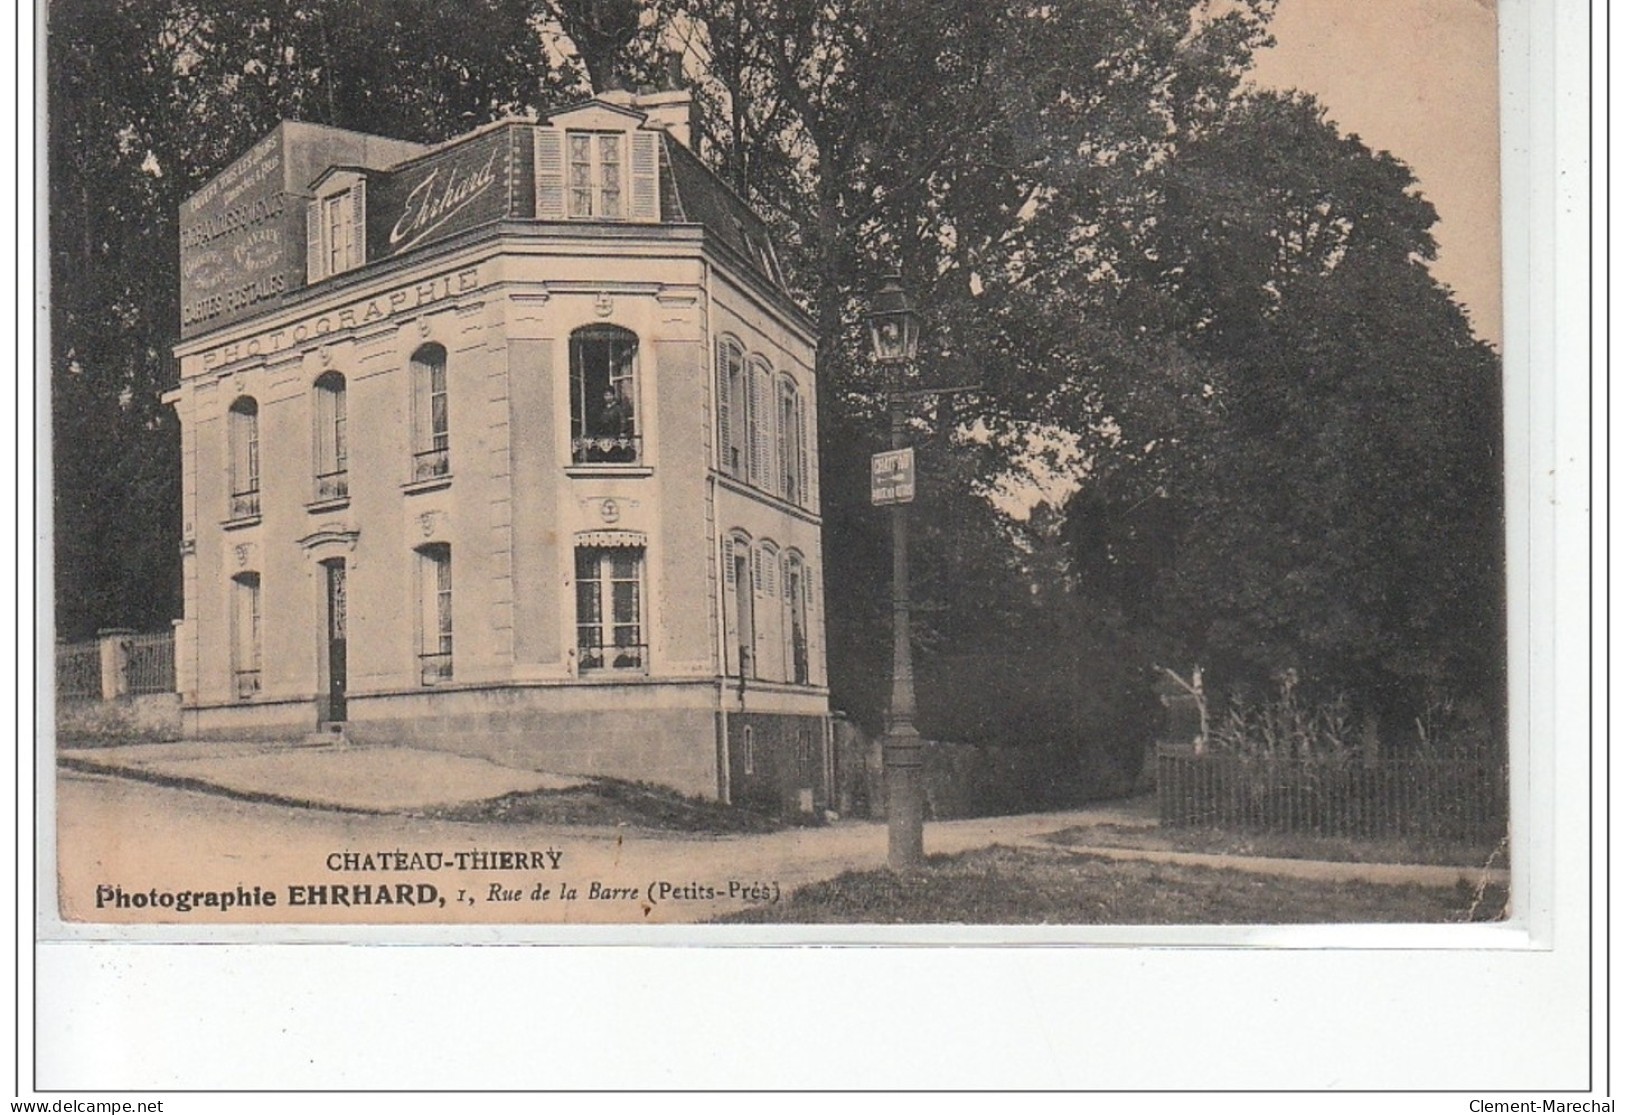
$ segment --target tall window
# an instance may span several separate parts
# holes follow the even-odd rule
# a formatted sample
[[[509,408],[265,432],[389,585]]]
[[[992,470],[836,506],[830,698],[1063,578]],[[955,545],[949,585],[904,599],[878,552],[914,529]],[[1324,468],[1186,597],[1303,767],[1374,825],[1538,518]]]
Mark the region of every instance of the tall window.
[[[786,376],[780,378],[778,431],[778,460],[780,471],[780,491],[786,500],[799,504],[805,502],[808,470],[804,409],[796,383]]]
[[[420,644],[420,676],[423,684],[430,685],[451,679],[453,675],[452,576],[450,546],[443,544],[435,544],[419,548]]]
[[[643,638],[641,577],[644,551],[629,547],[583,547],[576,550],[577,647],[579,670],[586,671],[610,669],[641,670],[646,663],[647,647]]]
[[[726,642],[726,673],[745,678],[758,677],[754,591],[755,576],[751,560],[754,551],[750,539],[742,534],[734,533],[724,539],[725,620],[731,620],[730,637]]]
[[[340,499],[348,496],[347,420],[346,379],[338,372],[328,372],[315,382],[316,452],[315,498],[319,501]]]
[[[793,552],[786,555],[783,581],[789,617],[788,646],[791,668],[790,680],[797,684],[807,684],[810,679],[809,657],[807,635],[807,598],[805,569],[799,555]]]
[[[771,371],[765,362],[753,361],[749,371],[749,476],[751,484],[768,490],[777,480],[772,461],[774,448],[772,430],[774,414]]]
[[[230,451],[230,499],[229,518],[234,519],[257,517],[260,513],[260,485],[258,408],[256,400],[243,395],[232,403],[228,416]]]
[[[624,162],[623,153],[625,137],[621,134],[605,133],[569,132],[567,136],[568,164],[568,195],[569,215],[574,218],[595,217],[606,219],[619,219],[623,217]]]
[[[261,610],[260,577],[258,573],[242,573],[233,578],[232,587],[233,600],[232,621],[232,663],[235,693],[239,699],[249,699],[261,690]]]
[[[726,338],[719,347],[718,390],[718,407],[720,462],[722,472],[745,479],[747,471],[747,432],[750,426],[750,414],[743,352],[737,342]]]
[[[313,282],[357,268],[365,262],[365,181],[358,178],[350,188],[329,194],[313,201],[307,210],[307,280]]]
[[[447,386],[447,356],[444,346],[432,343],[421,346],[412,356],[410,373],[413,393],[413,480],[428,480],[449,475],[449,416]]]
[[[637,463],[641,457],[636,414],[636,373],[637,339],[633,333],[615,326],[596,326],[579,329],[572,335],[570,351],[571,379],[571,438],[572,460],[577,463]]]

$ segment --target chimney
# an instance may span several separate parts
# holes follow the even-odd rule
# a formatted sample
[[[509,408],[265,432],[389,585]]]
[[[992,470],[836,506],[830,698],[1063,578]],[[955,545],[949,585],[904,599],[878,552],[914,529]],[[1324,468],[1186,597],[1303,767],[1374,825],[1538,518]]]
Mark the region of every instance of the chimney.
[[[684,79],[682,53],[673,51],[664,56],[659,89],[649,92],[640,92],[632,98],[630,106],[647,114],[650,122],[664,129],[684,146],[693,149],[693,141],[698,131],[696,105]]]

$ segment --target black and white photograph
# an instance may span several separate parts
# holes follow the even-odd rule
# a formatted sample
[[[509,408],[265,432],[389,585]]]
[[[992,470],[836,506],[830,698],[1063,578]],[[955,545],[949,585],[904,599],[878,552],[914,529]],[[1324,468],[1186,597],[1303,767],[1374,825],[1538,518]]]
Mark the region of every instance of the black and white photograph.
[[[445,941],[582,943],[581,931],[683,927],[682,943],[865,942],[1135,941],[1279,943],[1280,927],[1456,927],[1492,949],[1548,914],[1550,837],[1527,819],[1547,740],[1528,712],[1529,389],[1524,240],[1503,238],[1506,30],[1491,0],[47,0],[38,27],[42,469],[38,770],[45,940],[299,940],[437,927]]]

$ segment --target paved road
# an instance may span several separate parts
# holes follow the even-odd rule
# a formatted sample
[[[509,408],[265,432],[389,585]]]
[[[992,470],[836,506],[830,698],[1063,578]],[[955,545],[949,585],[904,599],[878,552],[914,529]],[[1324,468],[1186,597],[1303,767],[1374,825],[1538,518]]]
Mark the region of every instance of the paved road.
[[[301,809],[247,802],[113,777],[59,770],[58,843],[64,917],[71,920],[192,922],[407,923],[442,920],[487,923],[687,922],[750,906],[843,871],[884,865],[887,835],[881,823],[853,822],[761,835],[710,837],[533,824],[491,825]],[[995,843],[1017,844],[1069,826],[1126,818],[1111,809],[928,824],[926,846],[930,853],[962,851]],[[277,905],[181,912],[137,904],[136,895],[228,891],[275,893]],[[334,886],[371,887],[366,905],[335,906]],[[290,904],[320,886],[326,886],[328,905]],[[396,899],[404,885],[413,902],[377,903],[380,884]],[[116,892],[97,907],[98,887],[119,888],[131,904],[120,907]],[[511,853],[506,863],[489,853]]]

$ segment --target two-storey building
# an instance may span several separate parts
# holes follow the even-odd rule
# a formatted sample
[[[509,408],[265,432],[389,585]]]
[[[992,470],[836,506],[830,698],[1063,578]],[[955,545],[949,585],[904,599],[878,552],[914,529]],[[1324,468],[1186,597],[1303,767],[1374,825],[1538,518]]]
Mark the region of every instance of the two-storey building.
[[[688,95],[611,94],[537,121],[504,121],[434,148],[286,121],[186,203],[181,216],[182,316],[179,386],[169,395],[182,423],[185,611],[176,655],[186,731],[197,738],[288,738],[328,729],[356,743],[444,748],[530,768],[654,781],[698,794],[811,809],[827,801],[829,741],[821,591],[813,331],[786,292],[766,226],[688,148]]]

